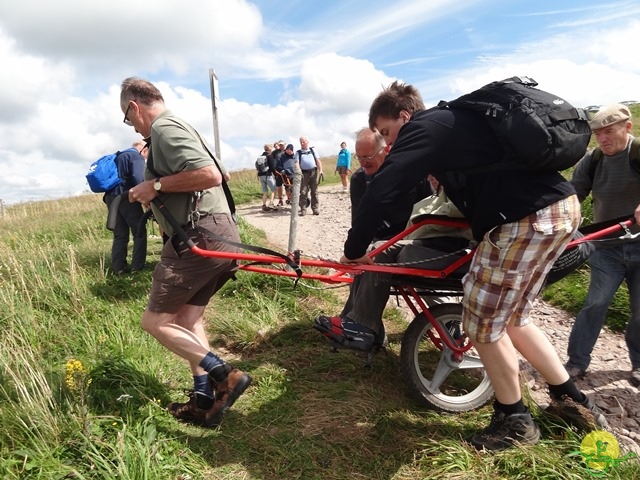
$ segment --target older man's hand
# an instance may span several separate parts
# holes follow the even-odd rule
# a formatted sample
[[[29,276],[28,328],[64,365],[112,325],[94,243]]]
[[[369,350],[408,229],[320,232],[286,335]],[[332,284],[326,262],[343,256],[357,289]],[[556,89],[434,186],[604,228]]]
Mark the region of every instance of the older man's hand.
[[[340,263],[351,264],[367,264],[371,265],[375,263],[374,262],[372,258],[367,255],[361,257],[356,259],[349,259],[343,255],[340,260]]]

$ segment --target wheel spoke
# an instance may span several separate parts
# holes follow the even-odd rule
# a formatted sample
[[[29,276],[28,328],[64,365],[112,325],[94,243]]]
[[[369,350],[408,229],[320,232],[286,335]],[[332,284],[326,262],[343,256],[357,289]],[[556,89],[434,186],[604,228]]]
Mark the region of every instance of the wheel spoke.
[[[438,393],[440,387],[444,381],[455,368],[451,366],[451,362],[446,358],[450,355],[450,351],[445,347],[442,352],[437,366],[433,374],[431,381],[427,381],[427,388],[434,393]]]

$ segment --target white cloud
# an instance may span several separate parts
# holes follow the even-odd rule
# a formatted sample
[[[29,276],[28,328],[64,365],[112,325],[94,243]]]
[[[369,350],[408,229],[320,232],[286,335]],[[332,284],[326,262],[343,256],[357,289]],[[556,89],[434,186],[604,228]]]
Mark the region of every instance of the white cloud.
[[[473,28],[473,12],[482,7],[479,2],[405,0],[364,11],[349,2],[332,3],[332,11],[316,6],[313,18],[304,24],[267,22],[256,4],[243,0],[188,0],[177,2],[153,0],[94,2],[24,0],[0,3],[0,190],[0,198],[8,202],[69,195],[86,189],[84,176],[90,163],[103,154],[129,146],[138,135],[123,123],[118,99],[121,79],[136,74],[153,79],[165,96],[167,107],[194,125],[214,145],[207,70],[214,67],[223,87],[219,106],[221,157],[231,169],[251,168],[264,143],[282,138],[298,147],[298,137],[306,134],[322,156],[336,154],[341,140],[353,145],[353,132],[366,124],[370,100],[397,75],[419,87],[427,104],[454,97],[488,82],[514,75],[529,75],[537,80],[542,88],[558,94],[578,106],[639,99],[640,65],[633,61],[640,27],[638,6],[626,1],[562,14],[563,23],[551,23],[543,32],[530,31],[527,43],[501,45],[496,33]],[[614,26],[594,21],[605,17],[605,12],[617,11]],[[556,11],[533,13],[554,18]],[[486,8],[497,8],[501,2],[488,2]],[[312,8],[301,2],[295,8]]]
[[[631,40],[640,34],[640,21],[632,20],[614,30],[608,28],[583,30],[558,34],[541,41],[520,46],[512,53],[494,56],[483,56],[477,65],[454,73],[445,94],[448,100],[492,81],[519,75],[530,76],[539,83],[539,88],[558,94],[577,106],[613,103],[638,97],[638,87],[640,80],[640,66],[631,60],[635,54],[635,43]],[[426,91],[431,91],[435,82],[428,82],[420,86]],[[435,104],[440,98],[430,97],[428,103]]]

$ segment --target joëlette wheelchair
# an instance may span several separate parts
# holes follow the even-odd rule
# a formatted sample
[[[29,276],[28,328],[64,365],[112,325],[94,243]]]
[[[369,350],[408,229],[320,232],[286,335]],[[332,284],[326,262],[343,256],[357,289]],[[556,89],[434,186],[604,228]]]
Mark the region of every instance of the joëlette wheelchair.
[[[462,412],[477,409],[489,403],[493,398],[494,393],[482,362],[462,328],[461,316],[462,306],[460,302],[429,304],[429,298],[462,297],[462,278],[474,255],[473,249],[451,255],[452,261],[445,269],[429,270],[401,265],[353,265],[324,260],[302,259],[299,251],[282,254],[266,248],[236,243],[240,249],[258,252],[252,253],[212,251],[199,248],[175,222],[176,234],[188,245],[192,252],[205,257],[232,258],[238,261],[243,271],[290,277],[296,282],[300,279],[316,280],[328,284],[352,283],[353,276],[366,272],[380,272],[392,275],[392,293],[405,301],[414,316],[402,337],[400,353],[401,372],[412,394],[426,406],[447,412]],[[635,236],[629,229],[634,222],[633,217],[628,216],[580,229],[556,262],[547,278],[547,285],[564,277],[585,262],[592,248],[591,242],[613,236],[627,238]],[[431,224],[462,228],[469,227],[465,220],[430,215],[392,238],[369,253],[373,257],[424,225]],[[302,267],[310,267],[312,271],[303,271]],[[343,346],[335,344],[331,348],[338,349]],[[368,353],[369,362],[373,352]]]

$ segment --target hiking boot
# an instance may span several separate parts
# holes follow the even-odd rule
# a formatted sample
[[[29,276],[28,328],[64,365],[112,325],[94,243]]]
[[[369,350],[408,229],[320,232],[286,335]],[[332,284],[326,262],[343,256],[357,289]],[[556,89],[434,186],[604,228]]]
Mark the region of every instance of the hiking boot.
[[[189,400],[186,403],[174,402],[168,405],[167,410],[178,420],[202,426],[206,426],[206,415],[208,411],[212,406],[214,400],[200,393],[196,393],[192,391],[186,391],[185,393],[189,396]],[[205,409],[205,404],[209,404]],[[202,408],[197,405],[200,403]]]
[[[575,380],[580,379],[584,377],[586,373],[586,369],[584,369],[580,367],[574,366],[567,364],[565,368],[571,379],[575,381]]]
[[[631,384],[637,387],[640,387],[640,368],[633,368],[630,374],[630,378],[629,379]]]
[[[366,327],[353,321],[348,318],[320,316],[314,320],[314,328],[331,340],[340,347],[359,351],[370,352],[376,347],[381,347],[385,337],[384,333],[378,341],[377,335],[372,331]]]
[[[269,211],[269,208],[265,205],[262,206],[262,211],[266,211],[265,212]]]
[[[559,418],[569,425],[583,431],[590,431],[598,429],[607,429],[608,423],[602,411],[585,395],[585,399],[581,404],[566,395],[562,395],[560,399],[552,398],[549,406],[545,409],[545,413]]]
[[[305,216],[306,212],[306,209],[301,209],[299,213],[299,216]]]
[[[316,209],[317,210],[313,210],[313,215],[317,215],[315,216],[319,215],[319,211]]]
[[[278,207],[273,204],[272,204],[270,205],[269,206],[269,210],[274,211],[278,211]]]
[[[210,427],[216,427],[220,425],[224,415],[244,391],[248,388],[253,379],[247,374],[236,368],[232,368],[227,375],[226,379],[221,382],[217,382],[210,376],[211,383],[215,390],[215,400],[213,405],[206,413],[205,426]]]
[[[501,411],[495,410],[489,425],[484,429],[472,436],[468,441],[478,450],[498,451],[512,447],[518,444],[523,445],[532,445],[537,443],[541,436],[540,429],[534,421],[529,411],[521,413],[507,415]]]

